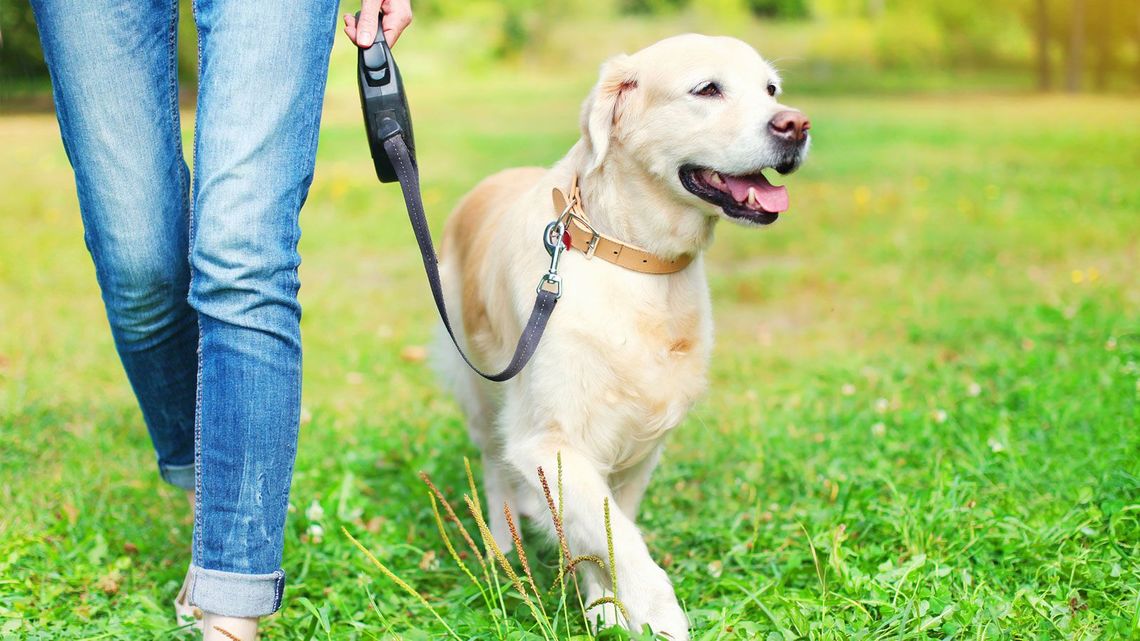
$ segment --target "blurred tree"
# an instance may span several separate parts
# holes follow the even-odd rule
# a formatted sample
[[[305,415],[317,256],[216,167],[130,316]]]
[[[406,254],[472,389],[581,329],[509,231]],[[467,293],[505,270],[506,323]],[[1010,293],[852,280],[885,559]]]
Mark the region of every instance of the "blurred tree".
[[[1050,55],[1050,34],[1048,4],[1047,0],[1035,0],[1034,5],[1033,26],[1036,58],[1037,82],[1039,90],[1044,91],[1050,90],[1052,85],[1052,75]]]
[[[47,79],[48,71],[43,55],[32,9],[27,1],[0,0],[0,83],[27,82]],[[179,9],[179,27],[178,66],[181,79],[191,85],[195,84],[197,67],[197,43],[191,4],[188,0],[182,0]]]
[[[628,14],[662,14],[676,11],[684,7],[689,4],[689,0],[619,0],[618,8],[621,13]]]
[[[540,50],[543,46],[546,35],[556,21],[565,20],[567,16],[580,15],[587,9],[575,7],[575,0],[501,0],[492,4],[501,7],[503,15],[498,36],[499,40],[494,52],[501,57],[513,57],[527,50]]]
[[[1065,86],[1067,91],[1075,93],[1080,91],[1082,84],[1081,79],[1083,66],[1085,35],[1085,13],[1084,0],[1071,0],[1069,19],[1069,32],[1065,51],[1066,63]]]
[[[1092,87],[1102,91],[1108,89],[1112,76],[1122,71],[1122,57],[1131,44],[1136,52],[1138,68],[1140,72],[1140,3],[1133,0],[1094,0],[1086,14],[1087,31],[1089,38],[1088,43],[1091,55],[1086,68],[1092,73]]]
[[[30,4],[22,1],[0,0],[0,82],[26,81],[47,78],[47,69],[40,47],[38,34]]]
[[[1088,88],[1085,75],[1090,73],[1093,89],[1104,90],[1111,88],[1114,78],[1123,78],[1124,61],[1131,57],[1135,62],[1136,84],[1140,85],[1140,3],[1135,0],[1033,0],[1031,6],[1027,4],[1023,13],[1027,28],[1031,28],[1034,38],[1034,49],[1037,84],[1042,91],[1053,87],[1052,77],[1054,53],[1060,51],[1063,75],[1061,86],[1067,91],[1074,92]]]
[[[807,0],[747,0],[748,7],[752,14],[764,18],[793,19],[803,19],[808,17],[810,13]]]

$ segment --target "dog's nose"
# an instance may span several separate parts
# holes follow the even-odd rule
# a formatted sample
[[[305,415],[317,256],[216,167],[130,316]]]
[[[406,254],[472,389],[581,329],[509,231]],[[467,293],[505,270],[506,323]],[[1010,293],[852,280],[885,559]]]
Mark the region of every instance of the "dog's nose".
[[[778,138],[792,142],[802,142],[807,138],[810,122],[806,115],[797,110],[783,110],[774,115],[768,124],[769,131]]]

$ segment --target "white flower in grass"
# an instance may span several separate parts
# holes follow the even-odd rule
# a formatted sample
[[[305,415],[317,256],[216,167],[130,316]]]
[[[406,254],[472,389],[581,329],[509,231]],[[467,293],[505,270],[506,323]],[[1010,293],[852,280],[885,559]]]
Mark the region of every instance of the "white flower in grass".
[[[875,401],[874,408],[877,413],[882,414],[886,413],[889,408],[889,401],[885,398],[880,398]]]
[[[309,542],[316,544],[322,543],[324,531],[321,525],[314,523],[309,525],[307,532],[309,538]]]
[[[941,409],[937,409],[931,414],[932,418],[936,423],[941,424],[945,423],[948,418],[948,414],[945,410]]]
[[[311,504],[305,513],[308,520],[313,521],[320,521],[324,515],[324,511],[318,500],[313,500]]]
[[[987,442],[987,443],[993,453],[998,453],[1005,451],[1005,446],[999,441],[995,437],[990,437]]]
[[[971,381],[967,388],[967,394],[971,397],[978,397],[981,393],[981,386],[976,382]]]
[[[851,396],[855,394],[856,390],[855,385],[848,383],[842,386],[841,391],[844,396]]]
[[[871,426],[871,432],[874,437],[881,437],[885,435],[886,431],[886,425],[882,422],[877,422]]]
[[[708,564],[707,568],[710,575],[714,578],[720,578],[723,573],[723,562],[719,560],[714,560]]]

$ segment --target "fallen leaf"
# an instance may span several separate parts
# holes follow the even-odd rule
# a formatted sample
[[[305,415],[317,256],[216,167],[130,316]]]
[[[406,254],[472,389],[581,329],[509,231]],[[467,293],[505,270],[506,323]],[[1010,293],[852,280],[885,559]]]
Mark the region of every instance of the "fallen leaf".
[[[115,570],[99,578],[96,583],[96,587],[108,595],[118,594],[123,577],[120,572]]]

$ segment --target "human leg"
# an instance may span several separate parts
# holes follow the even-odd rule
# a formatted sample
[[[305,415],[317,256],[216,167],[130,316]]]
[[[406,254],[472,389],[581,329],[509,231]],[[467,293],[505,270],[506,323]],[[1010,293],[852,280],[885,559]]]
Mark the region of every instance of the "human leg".
[[[301,360],[297,270],[298,214],[312,178],[318,127],[336,10],[335,2],[274,3],[266,1],[198,0],[195,13],[200,35],[201,58],[198,117],[195,145],[194,215],[191,225],[191,304],[199,314],[200,335],[197,433],[198,509],[195,522],[193,583],[189,600],[210,615],[258,618],[279,608],[285,579],[281,566],[284,526],[299,424]]]
[[[193,488],[193,428],[198,333],[196,315],[187,302],[189,278],[188,249],[189,174],[182,154],[176,67],[177,0],[92,0],[68,3],[32,0],[50,74],[63,143],[74,170],[86,244],[92,257],[115,343],[154,444],[162,478],[178,487]]]

